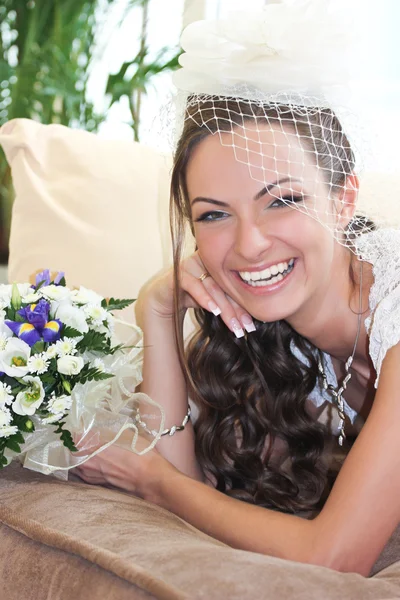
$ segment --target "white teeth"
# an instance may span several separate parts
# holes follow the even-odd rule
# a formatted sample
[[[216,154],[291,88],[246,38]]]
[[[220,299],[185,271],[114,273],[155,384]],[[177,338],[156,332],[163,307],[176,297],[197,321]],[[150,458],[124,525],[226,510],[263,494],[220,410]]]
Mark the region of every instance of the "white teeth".
[[[277,265],[273,265],[270,269],[272,275],[277,275],[279,272],[278,266]]]
[[[264,280],[269,280],[269,285],[272,277],[275,281],[280,274],[284,273],[293,267],[294,263],[294,259],[290,259],[289,263],[279,263],[268,268],[262,271],[252,272],[238,272],[241,278],[248,283],[256,283],[262,280],[262,285],[266,285],[268,283]]]

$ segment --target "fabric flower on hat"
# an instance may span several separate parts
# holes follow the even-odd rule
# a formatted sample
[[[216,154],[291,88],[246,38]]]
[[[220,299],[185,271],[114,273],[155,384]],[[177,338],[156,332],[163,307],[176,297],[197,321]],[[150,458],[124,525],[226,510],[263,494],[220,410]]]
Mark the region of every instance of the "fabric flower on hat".
[[[278,4],[269,4],[260,11],[236,11],[226,18],[194,22],[185,29],[180,40],[184,52],[178,60],[183,68],[173,74],[175,86],[188,92],[210,94],[226,94],[230,87],[246,85],[268,94],[279,93],[290,90],[297,93],[320,92],[326,86],[336,86],[350,80],[352,62],[349,58],[349,49],[356,44],[351,9],[345,0],[284,0]]]

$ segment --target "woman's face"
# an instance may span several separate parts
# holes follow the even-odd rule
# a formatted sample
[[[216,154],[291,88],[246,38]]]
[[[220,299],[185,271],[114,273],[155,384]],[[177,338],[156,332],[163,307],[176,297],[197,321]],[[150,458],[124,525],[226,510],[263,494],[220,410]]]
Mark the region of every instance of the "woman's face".
[[[195,236],[200,256],[209,273],[226,293],[257,319],[269,322],[289,318],[294,315],[328,286],[337,245],[331,232],[310,215],[333,227],[333,205],[322,169],[317,168],[314,155],[307,151],[296,135],[265,125],[260,133],[249,126],[239,132],[222,134],[208,136],[195,149],[188,164],[186,177]],[[293,209],[287,202],[298,204],[300,210]],[[303,212],[302,206],[310,213]]]

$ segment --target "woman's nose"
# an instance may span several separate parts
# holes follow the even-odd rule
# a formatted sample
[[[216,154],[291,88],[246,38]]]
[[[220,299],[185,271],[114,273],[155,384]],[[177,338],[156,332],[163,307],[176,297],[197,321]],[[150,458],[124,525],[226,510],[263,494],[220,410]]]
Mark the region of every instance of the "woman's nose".
[[[262,256],[272,245],[272,238],[265,229],[265,225],[262,229],[259,225],[247,222],[239,225],[236,231],[235,245],[234,249],[236,253],[250,262],[254,262],[259,261]]]

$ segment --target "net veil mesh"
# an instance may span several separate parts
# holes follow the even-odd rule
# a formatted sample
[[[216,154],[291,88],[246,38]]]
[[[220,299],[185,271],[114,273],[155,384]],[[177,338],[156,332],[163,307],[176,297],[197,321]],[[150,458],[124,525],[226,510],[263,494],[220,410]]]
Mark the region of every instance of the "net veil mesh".
[[[358,71],[360,64],[349,55],[347,41],[354,42],[354,28],[349,15],[349,3],[343,0],[282,0],[254,13],[243,11],[216,21],[202,21],[189,25],[182,35],[183,54],[180,59],[182,68],[173,75],[177,93],[162,115],[162,128],[172,130],[170,138],[171,146],[175,151],[182,135],[195,128],[218,138],[222,147],[231,152],[237,163],[246,166],[250,178],[260,183],[260,190],[268,191],[277,206],[289,207],[316,220],[331,233],[337,242],[355,249],[354,242],[357,237],[382,227],[399,226],[388,198],[376,199],[363,185],[365,163],[374,164],[375,147],[370,125],[349,100],[352,94],[349,84],[353,84],[354,62]],[[355,17],[360,14],[353,1]]]
[[[371,145],[356,115],[346,107],[336,105],[333,109],[323,97],[300,94],[296,92],[280,92],[267,95],[244,84],[227,89],[226,94],[188,93],[179,93],[169,108],[168,119],[175,122],[172,146],[176,148],[183,131],[195,127],[213,136],[218,136],[221,146],[231,150],[236,162],[246,166],[250,178],[260,183],[260,192],[267,189],[274,207],[284,206],[292,208],[316,220],[332,234],[337,242],[354,250],[354,241],[358,236],[388,225],[389,221],[383,211],[375,210],[365,202],[360,202],[357,179],[353,176],[362,178],[366,154],[371,153]],[[349,204],[356,204],[354,215],[348,222],[344,217]],[[172,120],[171,111],[175,114]]]

